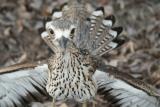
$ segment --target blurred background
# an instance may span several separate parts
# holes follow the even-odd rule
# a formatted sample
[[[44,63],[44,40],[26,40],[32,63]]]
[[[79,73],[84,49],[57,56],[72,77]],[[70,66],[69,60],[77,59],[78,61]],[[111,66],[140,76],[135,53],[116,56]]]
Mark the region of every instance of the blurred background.
[[[114,66],[118,67],[121,71],[130,73],[134,77],[151,84],[158,89],[160,89],[160,0],[96,0],[90,0],[91,4],[87,4],[88,11],[93,11],[95,7],[104,6],[106,15],[114,14],[116,18],[116,26],[119,25],[123,26],[124,30],[121,36],[126,38],[126,43],[122,46],[116,50],[115,50],[104,56],[106,59],[106,63]],[[11,65],[16,63],[36,61],[40,61],[44,60],[50,56],[51,51],[41,38],[38,31],[43,25],[43,18],[49,16],[52,10],[57,7],[66,2],[68,0],[0,0],[0,67]],[[107,102],[103,101],[97,97],[97,101],[95,103],[101,107],[110,107]],[[49,102],[43,104],[39,103],[33,103],[31,107],[47,107]],[[61,107],[67,107],[67,104],[62,104]],[[75,106],[74,104],[72,105],[69,106]]]

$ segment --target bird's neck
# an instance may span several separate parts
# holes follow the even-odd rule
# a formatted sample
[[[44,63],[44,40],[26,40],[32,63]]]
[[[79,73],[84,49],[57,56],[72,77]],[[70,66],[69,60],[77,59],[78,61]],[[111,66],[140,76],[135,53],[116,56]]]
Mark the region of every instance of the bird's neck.
[[[56,53],[55,57],[56,56],[55,60],[60,61],[66,61],[71,60],[71,56],[74,54],[76,54],[68,51],[64,51],[66,52],[62,52]]]
[[[55,99],[62,100],[66,98],[70,99],[74,99],[78,101],[85,101],[90,99],[94,97],[97,90],[97,85],[96,87],[95,81],[92,77],[92,75],[94,72],[95,71],[93,66],[91,62],[90,61],[89,57],[85,56],[79,52],[66,52],[65,54],[63,53],[57,53],[54,58],[50,58],[48,62],[49,68],[50,69],[49,76],[47,84],[47,92]],[[79,94],[80,93],[82,94]]]
[[[95,65],[97,64],[93,61],[93,59],[88,55],[83,55],[85,54],[79,51],[73,51],[75,52],[71,51],[73,52],[69,51],[65,51],[67,52],[62,53],[64,52],[59,53],[61,52],[55,54],[53,57],[49,58],[49,65],[56,69],[57,68],[59,68],[59,65],[65,64],[63,65],[66,66],[68,69],[69,70],[68,66],[69,68],[69,66],[73,67],[77,66],[75,67],[79,67],[77,69],[81,67],[87,70],[87,72],[92,71],[94,71],[96,67]],[[65,69],[66,71],[68,70],[66,69]]]

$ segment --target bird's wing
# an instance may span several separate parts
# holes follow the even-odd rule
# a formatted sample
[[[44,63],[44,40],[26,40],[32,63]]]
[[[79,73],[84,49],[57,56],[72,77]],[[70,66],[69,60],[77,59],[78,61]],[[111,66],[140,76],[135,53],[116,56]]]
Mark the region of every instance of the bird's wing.
[[[114,69],[111,69],[107,67],[103,67],[96,71],[94,75],[96,79],[98,87],[98,90],[99,94],[103,96],[103,98],[109,101],[111,101],[112,104],[117,106],[120,107],[160,107],[160,101],[158,95],[158,93],[154,90],[152,90],[150,86],[140,81],[137,81],[129,76],[125,75],[121,75],[120,73],[111,73],[112,71],[110,70],[114,70],[113,72],[120,72],[118,71],[119,70],[115,71],[115,67]],[[121,79],[119,78],[117,77],[121,77]],[[127,79],[126,81],[124,80]],[[132,81],[133,83],[130,82]]]
[[[45,63],[44,65],[38,65],[37,67],[31,68],[26,68],[19,70],[15,70],[14,72],[4,73],[0,74],[0,107],[24,107],[32,101],[40,101],[44,100],[47,95],[47,93],[45,89],[45,87],[47,79],[47,73],[48,67]]]

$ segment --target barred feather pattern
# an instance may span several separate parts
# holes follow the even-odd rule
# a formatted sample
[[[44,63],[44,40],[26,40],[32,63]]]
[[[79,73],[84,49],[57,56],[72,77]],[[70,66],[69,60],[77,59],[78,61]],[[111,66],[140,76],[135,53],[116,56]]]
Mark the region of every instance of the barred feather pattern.
[[[84,6],[77,7],[75,6],[76,7],[71,7],[67,8],[70,10],[66,10],[61,13],[63,14],[65,14],[61,17],[68,20],[69,18],[72,20],[77,21],[75,22],[76,28],[76,32],[75,36],[74,41],[78,48],[84,48],[89,50],[92,55],[102,56],[111,50],[119,46],[119,44],[113,41],[113,40],[117,39],[118,35],[122,32],[122,27],[113,27],[113,26],[115,22],[115,17],[112,15],[105,17],[104,10],[102,7],[98,8],[93,12],[89,18],[89,21],[87,20],[86,19],[88,15],[89,14],[85,14],[86,8],[85,10]],[[73,18],[75,17],[79,19],[77,19]],[[72,9],[75,8],[77,9]]]
[[[74,15],[75,16],[68,16],[71,18],[72,18],[77,21],[76,26],[76,32],[74,42],[78,48],[84,49],[88,49],[92,55],[97,56],[101,56],[105,54],[115,48],[119,46],[119,43],[117,43],[114,41],[113,40],[117,39],[118,35],[122,32],[122,27],[113,27],[113,26],[115,22],[115,18],[113,15],[105,17],[105,15],[103,7],[97,8],[90,16],[87,14],[86,14],[84,6],[80,7],[82,8],[77,8],[82,10],[77,10],[78,12],[72,12],[72,10],[76,11],[74,10],[76,9],[72,9],[69,11],[70,10],[66,11],[71,13],[70,14]],[[86,19],[88,15],[89,19],[89,20]],[[78,18],[80,19],[74,19],[74,17]],[[69,13],[67,13],[66,17],[68,15],[69,15]],[[68,17],[66,18],[68,19]],[[75,13],[77,14],[74,14]],[[83,13],[85,14],[82,14]],[[80,15],[82,16],[79,16]]]
[[[113,15],[109,16],[108,15],[105,19],[104,9],[101,7],[99,8],[98,8],[91,14],[90,19],[90,29],[89,33],[90,35],[89,39],[90,37],[90,42],[88,44],[88,48],[93,55],[101,56],[105,54],[111,50],[117,47],[118,46],[120,45],[112,40],[117,39],[118,35],[122,32],[122,27],[113,27],[113,26],[115,22],[115,17]]]
[[[58,23],[56,24],[61,26],[68,25],[69,20],[71,21],[69,25],[74,24],[76,27],[76,31],[74,39],[74,42],[78,48],[84,49],[88,49],[92,55],[102,56],[111,50],[119,46],[119,43],[116,43],[114,40],[118,38],[118,36],[122,31],[122,27],[113,27],[113,26],[115,22],[115,18],[113,15],[105,17],[103,8],[98,8],[91,14],[89,22],[87,19],[80,18],[83,17],[84,16],[86,17],[87,15],[82,14],[72,11],[76,11],[80,12],[82,10],[69,9],[71,10],[59,11],[54,11],[53,16],[52,14],[52,19],[51,21],[47,21],[45,25],[45,28],[47,28],[47,26],[52,26],[50,25],[54,22]],[[41,35],[45,34],[46,31],[44,31]],[[78,18],[80,19],[75,19],[74,18],[74,17]],[[81,7],[79,7],[79,9],[83,8]],[[77,9],[77,7],[72,7],[75,8]],[[82,13],[85,13],[83,10]],[[82,16],[77,16],[80,15]],[[75,15],[76,14],[78,15]],[[60,23],[61,22],[63,23]]]

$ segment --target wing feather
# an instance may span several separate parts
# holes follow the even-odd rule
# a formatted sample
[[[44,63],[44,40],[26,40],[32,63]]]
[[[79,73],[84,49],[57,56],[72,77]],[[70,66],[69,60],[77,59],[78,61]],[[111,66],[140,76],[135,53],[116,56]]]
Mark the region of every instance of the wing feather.
[[[15,71],[10,73],[4,73],[0,75],[0,106],[3,107],[21,107],[25,106],[31,102],[32,101],[43,101],[45,97],[49,96],[48,95],[45,88],[47,80],[47,76],[48,66],[46,65],[40,65],[38,66],[33,68],[29,68],[22,70]]]
[[[159,107],[160,105],[159,97],[150,95],[145,91],[139,88],[127,83],[127,82],[115,77],[115,76],[106,71],[103,71],[102,67],[101,69],[96,71],[94,75],[96,79],[98,87],[99,93],[99,94],[104,96],[104,99],[106,99],[110,101],[114,104],[118,106],[119,107]]]

